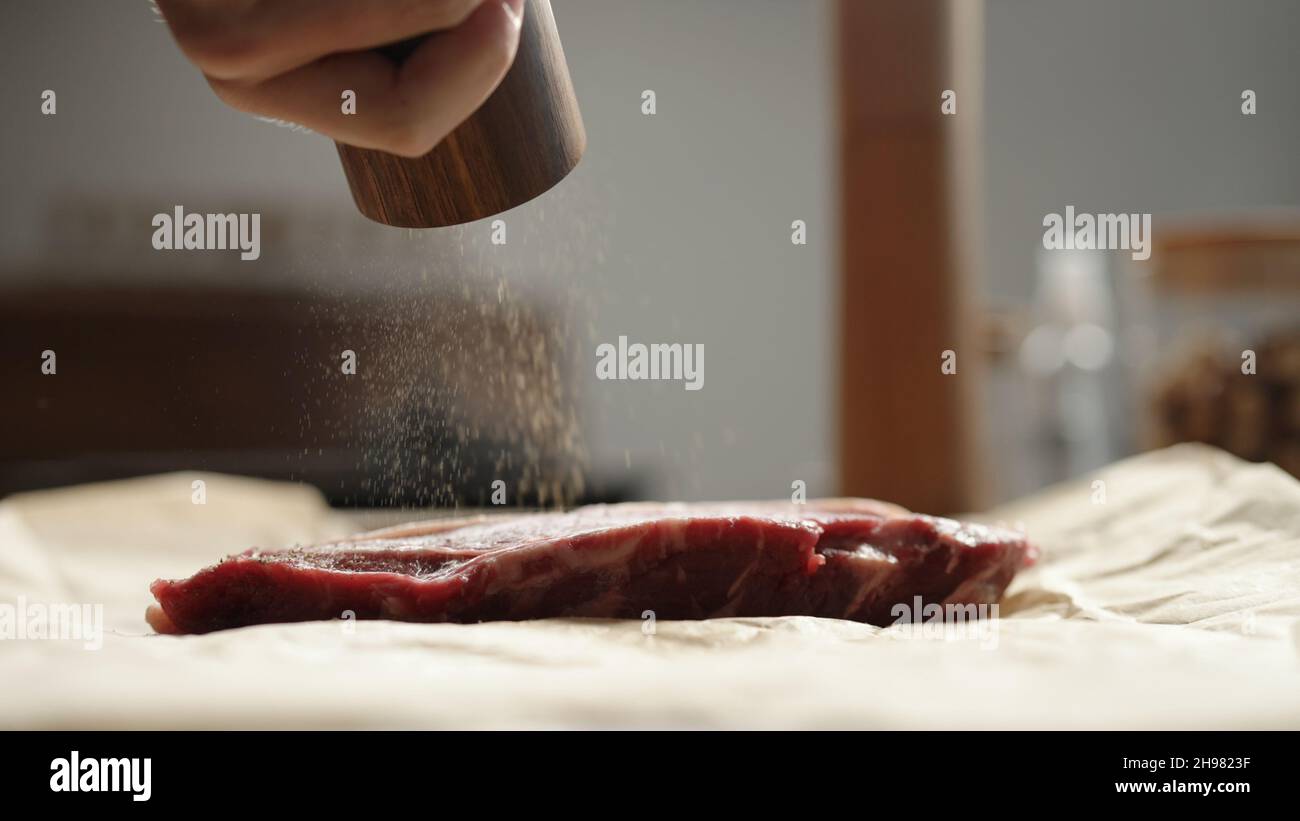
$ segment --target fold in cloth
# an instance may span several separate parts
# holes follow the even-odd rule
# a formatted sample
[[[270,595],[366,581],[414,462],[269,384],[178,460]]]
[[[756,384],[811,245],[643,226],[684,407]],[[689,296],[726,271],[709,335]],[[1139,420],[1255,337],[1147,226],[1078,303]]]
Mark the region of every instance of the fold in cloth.
[[[994,620],[960,634],[802,617],[672,622],[561,620],[470,625],[328,622],[262,626],[191,637],[153,636],[142,619],[153,578],[178,576],[249,546],[282,547],[340,537],[358,529],[354,519],[329,509],[311,488],[217,475],[177,474],[21,495],[0,502],[0,604],[12,614],[20,602],[102,605],[102,647],[74,640],[0,638],[0,728],[670,727],[1061,728],[1299,728],[1300,715],[1300,484],[1271,465],[1251,465],[1206,447],[1182,446],[1144,455],[993,511],[983,518],[1022,526],[1043,551],[1039,564],[1016,579]],[[193,481],[205,482],[206,504],[192,504]]]

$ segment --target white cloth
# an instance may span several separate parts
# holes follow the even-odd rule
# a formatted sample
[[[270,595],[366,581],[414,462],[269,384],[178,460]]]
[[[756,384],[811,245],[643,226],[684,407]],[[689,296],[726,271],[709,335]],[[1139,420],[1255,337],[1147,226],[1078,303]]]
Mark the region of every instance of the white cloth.
[[[71,640],[0,640],[0,728],[502,728],[507,727],[1300,728],[1300,484],[1272,466],[1249,465],[1206,447],[1183,446],[1138,457],[990,513],[988,518],[1022,524],[1045,552],[1039,566],[1017,578],[990,633],[949,639],[838,621],[798,617],[658,623],[650,636],[639,622],[560,620],[472,625],[423,625],[380,622],[269,625],[194,637],[152,636],[142,619],[154,577],[181,577],[247,546],[277,547],[341,536],[356,527],[306,487],[216,475],[176,474],[16,496],[0,503],[0,605],[28,601],[103,604],[106,634],[98,651]],[[207,504],[191,504],[191,481],[205,480]]]

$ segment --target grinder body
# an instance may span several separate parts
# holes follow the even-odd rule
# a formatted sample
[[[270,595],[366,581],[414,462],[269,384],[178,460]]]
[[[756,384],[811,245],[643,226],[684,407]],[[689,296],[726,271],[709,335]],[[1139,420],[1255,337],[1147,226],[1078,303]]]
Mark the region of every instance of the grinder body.
[[[356,206],[366,217],[391,226],[421,228],[449,226],[491,217],[535,198],[557,184],[578,164],[586,145],[585,132],[549,0],[527,0],[516,59],[496,90],[474,114],[423,157],[409,158],[338,143],[337,147]],[[404,46],[398,45],[387,53],[399,59]]]

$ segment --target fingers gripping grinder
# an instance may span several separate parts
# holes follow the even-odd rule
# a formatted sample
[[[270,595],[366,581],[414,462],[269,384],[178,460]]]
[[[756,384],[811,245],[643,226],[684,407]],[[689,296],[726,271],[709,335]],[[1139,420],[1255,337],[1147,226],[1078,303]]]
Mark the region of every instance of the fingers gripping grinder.
[[[480,108],[429,153],[417,158],[404,158],[381,151],[336,144],[356,206],[368,218],[392,226],[415,228],[451,226],[496,215],[533,199],[557,184],[578,164],[585,148],[586,136],[549,0],[527,0],[516,59],[498,87]],[[384,50],[399,61],[419,41],[406,42]]]

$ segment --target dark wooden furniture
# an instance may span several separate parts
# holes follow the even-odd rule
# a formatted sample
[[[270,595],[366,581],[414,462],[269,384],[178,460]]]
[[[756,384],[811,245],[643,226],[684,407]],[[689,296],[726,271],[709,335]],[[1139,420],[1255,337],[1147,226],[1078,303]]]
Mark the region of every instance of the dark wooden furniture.
[[[17,491],[177,470],[210,470],[317,484],[336,505],[486,504],[494,479],[506,480],[511,504],[551,504],[562,491],[578,495],[569,501],[621,499],[628,488],[590,478],[582,458],[581,424],[555,317],[532,305],[516,304],[507,311],[483,310],[487,296],[431,289],[400,301],[231,289],[136,287],[36,287],[4,290],[0,312],[0,496]],[[57,373],[42,373],[43,351],[55,351]],[[356,374],[343,373],[341,354],[356,352]],[[531,356],[543,339],[554,360]]]

